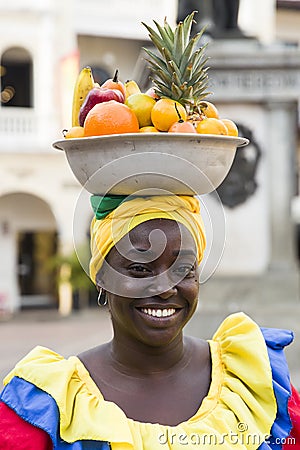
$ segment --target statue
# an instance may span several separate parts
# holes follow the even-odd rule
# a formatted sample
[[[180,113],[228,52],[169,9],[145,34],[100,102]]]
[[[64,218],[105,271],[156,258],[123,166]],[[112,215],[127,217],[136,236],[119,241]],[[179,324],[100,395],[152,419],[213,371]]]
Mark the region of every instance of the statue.
[[[206,34],[208,34],[213,38],[219,39],[220,38],[241,38],[243,35],[237,24],[238,20],[239,0],[178,0],[178,11],[177,20],[178,22],[182,20],[193,11],[199,11],[195,16],[196,23],[193,28],[193,32],[196,33],[205,25],[207,26]]]
[[[251,141],[249,146],[239,148],[236,153],[234,161],[230,171],[225,179],[217,189],[217,191],[223,204],[224,205],[229,208],[234,208],[244,203],[254,194],[258,187],[256,179],[258,167],[262,153],[261,149],[252,132],[247,126],[238,123],[239,135],[247,138]]]

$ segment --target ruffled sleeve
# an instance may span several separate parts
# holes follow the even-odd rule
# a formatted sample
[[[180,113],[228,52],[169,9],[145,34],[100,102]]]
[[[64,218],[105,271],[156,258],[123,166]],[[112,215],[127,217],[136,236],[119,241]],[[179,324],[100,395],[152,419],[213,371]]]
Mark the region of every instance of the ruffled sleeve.
[[[281,449],[282,445],[289,434],[292,427],[288,409],[288,402],[291,395],[291,386],[288,365],[284,353],[284,348],[293,341],[293,333],[289,330],[269,328],[261,328],[262,333],[266,343],[272,374],[274,392],[277,404],[277,411],[276,418],[271,430],[271,434],[268,440],[269,446],[274,449]]]
[[[132,443],[132,439],[125,415],[121,409],[114,403],[105,401],[84,367],[78,358],[73,356],[67,359],[44,347],[37,347],[17,364],[15,368],[4,380],[5,387],[1,395],[1,400],[11,407],[24,419],[46,430],[51,436],[53,441],[57,442],[56,431],[52,426],[49,430],[48,425],[56,413],[59,419],[54,419],[53,423],[57,422],[59,438],[68,443],[86,440],[102,442],[117,442]],[[48,412],[51,417],[48,421]]]
[[[290,417],[292,424],[292,429],[290,434],[284,442],[283,449],[286,450],[300,450],[300,395],[298,391],[292,386],[292,393],[288,403],[288,409]]]
[[[49,435],[45,431],[38,427],[36,427],[23,419],[4,403],[0,401],[0,446],[1,450],[17,450],[32,449],[33,447],[40,450],[52,450],[53,448],[52,442]]]
[[[265,437],[269,435],[276,416],[277,406],[273,388],[272,373],[266,345],[260,329],[255,322],[243,313],[236,313],[226,318],[213,337],[213,341],[219,343],[220,356],[222,364],[222,373],[221,388],[218,406],[218,411],[225,410],[224,417],[233,414],[236,421],[232,421],[231,429],[237,433],[240,439],[244,438],[252,441],[253,448],[258,448],[257,442],[263,442]],[[254,442],[256,438],[256,447]]]

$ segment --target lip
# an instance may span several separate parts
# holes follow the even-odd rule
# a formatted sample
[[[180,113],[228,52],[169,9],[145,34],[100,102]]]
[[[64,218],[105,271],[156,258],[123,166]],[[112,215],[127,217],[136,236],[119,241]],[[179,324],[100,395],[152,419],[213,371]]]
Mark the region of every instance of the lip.
[[[138,309],[144,308],[148,309],[182,309],[184,306],[180,304],[176,303],[167,302],[161,303],[149,302],[149,301],[146,303],[139,303],[134,305],[135,308]]]

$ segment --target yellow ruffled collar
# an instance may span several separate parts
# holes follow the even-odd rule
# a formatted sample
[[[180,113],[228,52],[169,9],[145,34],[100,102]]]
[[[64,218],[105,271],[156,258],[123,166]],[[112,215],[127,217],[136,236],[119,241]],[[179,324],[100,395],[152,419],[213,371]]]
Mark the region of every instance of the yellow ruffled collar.
[[[51,395],[57,403],[60,413],[60,435],[67,443],[84,439],[110,441],[113,450],[152,450],[156,448],[167,448],[172,450],[193,449],[198,445],[203,449],[221,448],[226,449],[257,449],[259,445],[269,433],[276,416],[276,402],[273,391],[271,370],[265,342],[258,326],[248,317],[241,312],[227,317],[209,342],[212,361],[212,379],[209,391],[195,415],[186,421],[174,426],[170,426],[140,422],[127,418],[122,409],[114,403],[105,400],[84,366],[76,356],[66,359],[46,348],[38,347],[28,354],[4,380],[5,384],[9,382],[13,376],[18,376],[34,384]]]

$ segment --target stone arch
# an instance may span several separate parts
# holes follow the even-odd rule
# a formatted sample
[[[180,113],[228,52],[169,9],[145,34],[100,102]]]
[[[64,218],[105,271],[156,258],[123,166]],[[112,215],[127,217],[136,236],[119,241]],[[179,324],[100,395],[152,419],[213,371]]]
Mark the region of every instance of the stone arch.
[[[57,224],[50,205],[43,199],[31,193],[17,191],[3,194],[0,198],[0,242],[2,257],[0,261],[0,310],[5,309],[12,312],[22,307],[33,306],[56,306],[57,302],[55,272],[50,268],[49,259],[55,256],[57,249]]]
[[[33,107],[33,60],[29,51],[22,47],[9,47],[1,54],[1,106],[22,107],[28,108]]]

